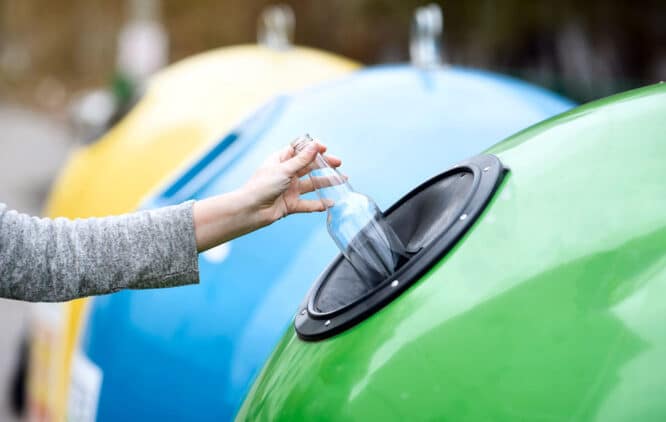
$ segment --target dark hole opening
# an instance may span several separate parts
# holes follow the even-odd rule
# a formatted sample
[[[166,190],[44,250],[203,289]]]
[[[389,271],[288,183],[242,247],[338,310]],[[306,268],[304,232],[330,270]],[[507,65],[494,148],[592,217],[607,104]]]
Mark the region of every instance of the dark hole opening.
[[[410,265],[418,265],[419,251],[425,249],[457,219],[465,206],[474,188],[474,176],[470,168],[461,168],[456,172],[452,173],[421,190],[387,215],[387,221],[409,251],[413,254],[411,258],[400,263],[400,267],[410,261]],[[390,278],[376,285],[361,279],[347,260],[341,258],[331,270],[315,295],[314,302],[315,310],[322,313],[333,312],[349,305],[362,298],[379,286],[392,282]]]

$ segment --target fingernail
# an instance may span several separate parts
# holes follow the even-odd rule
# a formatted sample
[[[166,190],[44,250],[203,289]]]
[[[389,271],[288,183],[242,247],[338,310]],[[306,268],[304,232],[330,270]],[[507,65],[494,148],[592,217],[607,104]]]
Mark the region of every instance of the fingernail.
[[[309,151],[313,151],[317,150],[317,144],[313,143],[311,143],[306,146],[305,150],[311,152]]]

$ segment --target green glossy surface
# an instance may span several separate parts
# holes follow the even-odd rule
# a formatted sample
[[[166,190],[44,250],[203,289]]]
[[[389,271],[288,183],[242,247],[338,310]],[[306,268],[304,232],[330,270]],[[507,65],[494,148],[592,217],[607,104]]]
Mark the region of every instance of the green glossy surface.
[[[239,420],[603,420],[666,420],[666,85],[661,84],[617,96],[581,107],[523,132],[491,149],[512,170],[485,212],[455,248],[421,280],[386,308],[347,332],[319,343],[304,343],[290,330],[271,357],[238,416]]]

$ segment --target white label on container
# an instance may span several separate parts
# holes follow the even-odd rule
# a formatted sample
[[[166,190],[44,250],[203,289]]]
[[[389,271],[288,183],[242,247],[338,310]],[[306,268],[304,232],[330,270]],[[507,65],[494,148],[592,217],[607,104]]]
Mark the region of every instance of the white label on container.
[[[99,397],[103,375],[101,369],[83,354],[77,350],[74,354],[72,362],[71,379],[69,396],[67,420],[71,422],[95,422]]]

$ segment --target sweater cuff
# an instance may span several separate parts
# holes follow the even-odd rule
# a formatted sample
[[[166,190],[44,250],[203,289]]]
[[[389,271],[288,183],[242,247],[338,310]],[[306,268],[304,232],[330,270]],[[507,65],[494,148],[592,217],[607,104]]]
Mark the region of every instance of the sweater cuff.
[[[168,232],[162,240],[161,245],[171,250],[163,251],[165,257],[169,257],[173,260],[169,264],[169,271],[140,281],[129,287],[133,289],[139,289],[173,287],[199,283],[198,255],[194,228],[193,211],[194,199],[177,205],[165,207],[149,211],[153,221],[159,221],[162,228],[167,228]]]

